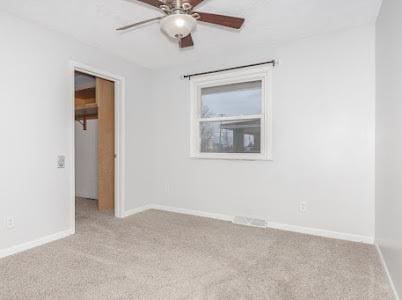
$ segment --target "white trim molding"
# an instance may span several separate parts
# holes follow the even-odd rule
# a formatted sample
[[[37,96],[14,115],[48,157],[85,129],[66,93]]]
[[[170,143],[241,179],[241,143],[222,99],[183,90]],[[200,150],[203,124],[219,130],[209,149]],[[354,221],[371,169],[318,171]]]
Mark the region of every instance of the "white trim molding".
[[[130,209],[126,211],[122,214],[123,219],[124,218],[143,212],[152,209],[154,209],[152,205],[145,205],[134,209]]]
[[[376,243],[375,244],[376,248],[380,258],[382,264],[386,274],[392,290],[393,290],[394,296],[396,300],[400,300],[400,298],[397,291],[392,278],[385,260],[380,246]]]
[[[53,242],[57,240],[62,239],[74,234],[76,232],[72,229],[67,229],[69,230],[62,231],[49,235],[43,237],[29,242],[24,243],[5,249],[1,249],[0,252],[0,258],[1,258],[12,255],[31,249],[48,243]]]
[[[162,205],[152,205],[152,209],[160,210],[170,212],[189,215],[208,218],[213,219],[232,222],[233,218],[233,217],[227,215],[216,213],[212,213],[195,210],[186,209],[182,208],[171,207]]]
[[[343,240],[368,244],[374,244],[374,237],[339,232],[320,229],[314,228],[305,227],[274,222],[267,222],[267,228],[276,229],[310,235],[323,237],[328,238]],[[128,211],[123,215],[127,217],[137,213],[152,209],[176,213],[208,218],[232,222],[235,217],[218,213],[211,213],[202,211],[180,208],[161,205],[155,204],[150,204],[139,208]]]
[[[115,164],[115,216],[123,219],[125,211],[125,123],[125,78],[94,67],[74,61],[70,61],[72,82],[71,87],[71,93],[73,101],[71,115],[72,113],[73,126],[75,121],[74,102],[75,97],[74,78],[75,71],[79,71],[88,74],[115,82],[115,151],[116,155]],[[72,177],[72,188],[71,186],[73,212],[71,217],[73,226],[75,226],[75,152],[74,125],[72,128],[72,153],[73,153],[71,161]]]
[[[306,227],[273,222],[268,222],[268,228],[276,229],[293,232],[322,237],[336,239],[349,241],[362,243],[369,244],[374,244],[374,238],[369,236],[359,235],[328,230]]]
[[[132,209],[125,212],[124,217],[128,217],[148,210],[159,210],[163,211],[176,213],[189,215],[214,219],[226,221],[232,221],[233,218],[227,215],[213,213],[209,213],[201,211],[185,209],[167,206],[155,204],[150,204],[148,205],[142,206],[135,209]]]
[[[268,228],[300,233],[329,238],[344,240],[369,244],[373,244],[374,242],[372,237],[358,235],[325,230],[298,226],[272,222],[267,222]],[[228,215],[217,213],[212,213],[196,210],[187,209],[168,206],[155,204],[150,204],[126,211],[120,216],[123,218],[131,216],[152,209],[176,213],[202,217],[224,221],[233,222],[234,217]],[[6,249],[0,251],[0,258],[18,253],[48,243],[64,238],[75,233],[74,229],[68,229],[68,230],[49,235],[42,238]],[[385,268],[394,290],[396,292],[381,252],[378,246],[376,245]]]

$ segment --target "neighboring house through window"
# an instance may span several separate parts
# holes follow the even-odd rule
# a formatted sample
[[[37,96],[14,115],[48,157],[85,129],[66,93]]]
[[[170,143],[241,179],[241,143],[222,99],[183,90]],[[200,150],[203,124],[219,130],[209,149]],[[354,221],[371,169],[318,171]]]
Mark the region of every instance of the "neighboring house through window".
[[[272,67],[266,66],[262,67],[233,71],[193,78],[191,82],[192,117],[191,156],[199,158],[234,159],[267,160],[271,159],[271,81]]]

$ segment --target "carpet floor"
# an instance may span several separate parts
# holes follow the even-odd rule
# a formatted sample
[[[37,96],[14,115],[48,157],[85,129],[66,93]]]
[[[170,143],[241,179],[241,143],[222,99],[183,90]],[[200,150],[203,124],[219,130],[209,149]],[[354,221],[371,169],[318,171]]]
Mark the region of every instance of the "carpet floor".
[[[282,299],[393,299],[389,284],[374,246],[269,229],[262,229],[236,225],[226,222],[153,210],[148,211],[123,219],[115,219],[111,212],[105,213],[96,212],[96,201],[77,199],[77,233],[70,237],[12,256],[0,259],[0,299]]]

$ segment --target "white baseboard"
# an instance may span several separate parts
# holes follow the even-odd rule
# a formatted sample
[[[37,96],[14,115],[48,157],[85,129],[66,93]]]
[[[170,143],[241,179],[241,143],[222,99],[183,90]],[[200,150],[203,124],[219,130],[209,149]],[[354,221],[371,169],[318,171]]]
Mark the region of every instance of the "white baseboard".
[[[362,243],[369,244],[374,244],[374,238],[369,236],[358,235],[352,234],[326,230],[314,228],[305,227],[285,224],[273,222],[268,222],[268,227],[270,228],[288,231],[300,233],[317,236],[323,237],[343,240]]]
[[[161,205],[155,204],[151,204],[143,206],[133,209],[126,211],[122,216],[126,217],[140,213],[144,211],[152,209],[164,211],[177,213],[190,215],[215,219],[227,221],[232,221],[233,218],[227,215],[210,213],[199,211],[179,208]]]
[[[375,244],[376,248],[385,271],[389,281],[394,294],[396,300],[400,300],[400,298],[397,291],[391,276],[387,265],[383,255],[382,251],[380,247],[376,242]]]
[[[151,204],[152,208],[153,209],[171,212],[189,215],[208,218],[226,221],[230,221],[230,223],[233,219],[233,217],[226,215],[222,214],[212,213],[195,210],[186,209],[167,206],[154,204],[152,206]]]
[[[129,217],[129,216],[137,214],[147,210],[153,209],[152,205],[146,205],[133,209],[128,210],[124,212],[123,211],[122,218]]]
[[[285,224],[272,222],[268,222],[268,228],[278,229],[282,230],[331,238],[357,242],[373,244],[375,240],[371,237],[331,231]],[[232,222],[233,217],[227,215],[215,213],[211,213],[195,210],[186,209],[167,206],[154,204],[150,204],[129,210],[124,212],[123,217],[127,217],[148,210],[153,209],[177,213],[190,215]],[[56,240],[64,238],[75,233],[74,227],[65,231],[63,231],[32,241],[28,242],[5,249],[0,249],[0,258],[15,254]],[[381,252],[378,246],[377,248],[390,279],[390,276]],[[394,286],[393,285],[394,291],[396,291]]]
[[[24,243],[5,249],[1,249],[0,252],[0,258],[1,258],[22,252],[42,245],[61,239],[71,235],[75,233],[75,229],[70,229],[63,231],[53,234],[28,242]]]
[[[371,244],[375,243],[373,237],[338,232],[306,227],[285,224],[273,222],[267,222],[268,228],[277,229],[294,232],[330,238],[350,241]],[[151,209],[153,209],[177,213],[190,215],[215,219],[226,221],[233,221],[234,217],[222,214],[204,212],[202,211],[179,208],[155,204],[150,204],[137,209],[131,210],[125,213],[124,216],[128,216]]]
[[[98,199],[97,195],[83,194],[85,193],[81,194],[78,192],[76,192],[75,197],[89,199]]]

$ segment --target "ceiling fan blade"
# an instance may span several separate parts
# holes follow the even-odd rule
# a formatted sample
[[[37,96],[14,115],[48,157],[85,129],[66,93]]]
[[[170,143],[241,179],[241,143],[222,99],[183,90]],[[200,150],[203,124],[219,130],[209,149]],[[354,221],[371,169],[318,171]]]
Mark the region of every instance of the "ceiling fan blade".
[[[159,8],[161,8],[159,7],[165,3],[160,2],[162,1],[156,0],[138,0],[136,1],[142,2],[149,5]]]
[[[228,27],[239,29],[241,28],[245,20],[246,19],[234,17],[215,14],[199,12],[196,12],[200,17],[199,21],[205,22]]]
[[[189,35],[181,39],[180,40],[179,42],[180,48],[185,48],[193,46],[194,44],[192,37],[192,36],[190,33]]]
[[[192,6],[193,8],[200,4],[200,3],[204,1],[205,0],[188,0],[188,1]]]
[[[158,18],[154,18],[147,20],[143,21],[132,24],[115,29],[118,31],[126,30],[134,27],[137,26],[141,25],[158,20],[162,19],[164,17],[156,17]]]

